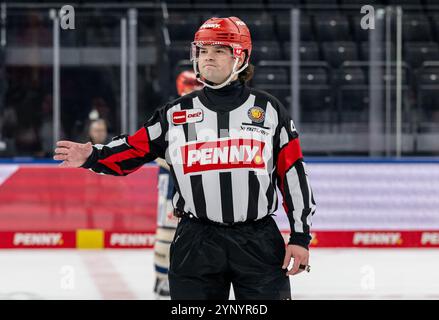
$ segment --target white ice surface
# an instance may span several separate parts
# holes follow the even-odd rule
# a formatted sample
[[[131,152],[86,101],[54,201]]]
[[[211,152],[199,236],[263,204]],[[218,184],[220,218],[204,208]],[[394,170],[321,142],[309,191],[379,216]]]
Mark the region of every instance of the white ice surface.
[[[153,250],[0,250],[0,299],[155,299],[152,290],[154,281],[153,262]],[[302,273],[291,278],[293,299],[439,299],[439,250],[427,249],[321,249],[313,248],[311,252],[310,264],[313,270],[308,274]]]

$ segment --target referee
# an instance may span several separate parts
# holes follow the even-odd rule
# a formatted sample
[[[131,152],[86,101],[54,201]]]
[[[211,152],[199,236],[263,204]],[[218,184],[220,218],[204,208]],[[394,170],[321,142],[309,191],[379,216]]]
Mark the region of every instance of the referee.
[[[117,175],[126,175],[158,157],[166,159],[175,182],[173,201],[175,213],[180,219],[171,247],[169,277],[171,299],[227,299],[232,284],[236,299],[291,299],[289,276],[298,274],[308,267],[311,218],[315,211],[315,204],[294,123],[278,100],[267,93],[246,86],[253,74],[253,67],[249,64],[252,48],[250,33],[244,22],[236,17],[208,19],[196,32],[191,52],[194,70],[204,88],[170,102],[160,109],[134,134],[115,137],[111,143],[104,145],[79,144],[69,141],[58,141],[54,160],[62,160],[61,167],[83,167],[98,173]],[[291,233],[287,247],[272,217],[278,206],[276,184],[283,194],[283,205],[290,223]],[[291,259],[295,259],[293,265],[288,269]]]

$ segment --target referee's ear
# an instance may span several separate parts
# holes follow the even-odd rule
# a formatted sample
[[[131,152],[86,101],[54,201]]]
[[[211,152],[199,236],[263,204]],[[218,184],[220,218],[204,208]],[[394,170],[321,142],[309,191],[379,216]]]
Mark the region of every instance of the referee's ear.
[[[245,59],[246,54],[244,53],[240,55],[238,59],[239,59],[239,61],[238,66],[239,64],[238,70],[244,65]]]

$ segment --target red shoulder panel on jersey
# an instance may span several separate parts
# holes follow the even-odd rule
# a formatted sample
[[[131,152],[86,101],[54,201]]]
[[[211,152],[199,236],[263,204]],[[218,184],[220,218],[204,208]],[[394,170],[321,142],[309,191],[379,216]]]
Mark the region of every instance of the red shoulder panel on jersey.
[[[135,148],[137,150],[141,152],[142,156],[143,156],[150,152],[150,148],[148,136],[147,132],[145,127],[143,127],[137,131],[134,135],[128,137],[127,140],[128,144]]]
[[[283,180],[285,176],[287,170],[299,159],[303,157],[298,137],[297,139],[290,140],[287,145],[282,148],[278,156],[277,163],[277,173],[280,179],[281,190],[283,194]]]

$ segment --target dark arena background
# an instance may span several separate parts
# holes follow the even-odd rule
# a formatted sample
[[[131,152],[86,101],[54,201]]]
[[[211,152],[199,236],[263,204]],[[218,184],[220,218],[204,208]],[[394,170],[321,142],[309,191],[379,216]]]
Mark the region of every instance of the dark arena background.
[[[158,165],[153,161],[127,177],[98,175],[82,169],[65,169],[53,160],[55,142],[61,139],[85,143],[91,140],[92,123],[101,123],[97,134],[105,144],[122,133],[132,134],[161,106],[177,97],[176,78],[182,71],[191,70],[190,51],[195,32],[207,18],[236,16],[242,19],[251,31],[253,46],[250,62],[255,66],[255,74],[249,85],[276,96],[289,112],[299,133],[304,157],[318,208],[313,219],[310,253],[311,272],[290,277],[293,299],[439,299],[439,66],[439,0],[264,0],[72,1],[0,1],[0,299],[65,299],[69,300],[154,299],[154,247],[158,201]],[[279,205],[275,219],[287,240],[290,228],[283,206]]]

